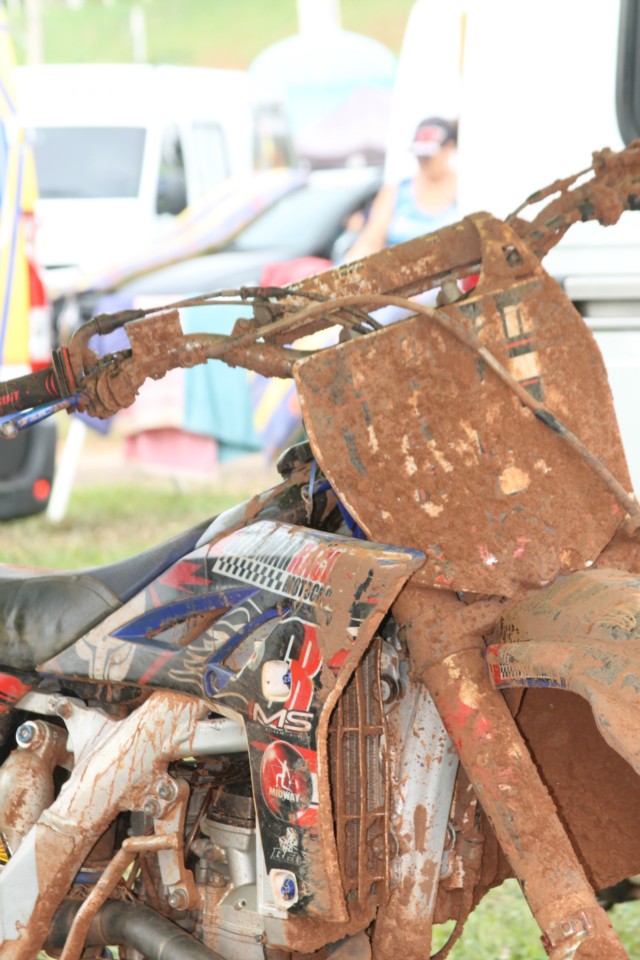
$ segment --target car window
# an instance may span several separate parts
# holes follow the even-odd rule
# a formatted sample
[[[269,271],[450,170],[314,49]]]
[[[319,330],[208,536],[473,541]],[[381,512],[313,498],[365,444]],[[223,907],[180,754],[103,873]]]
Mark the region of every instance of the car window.
[[[232,249],[244,251],[291,246],[294,240],[297,248],[304,249],[314,245],[316,238],[328,231],[336,232],[340,228],[341,218],[345,219],[358,204],[357,196],[352,185],[321,186],[308,185],[292,192],[281,199],[241,233],[232,245]]]
[[[224,135],[219,124],[210,122],[194,122],[192,130],[193,158],[193,182],[196,197],[203,196],[229,175],[229,166]]]
[[[294,166],[296,162],[289,126],[286,116],[281,107],[275,104],[258,104],[254,110],[254,142],[253,146],[254,164],[255,169],[259,170],[282,166]]]
[[[156,212],[160,214],[167,213],[175,216],[184,210],[187,204],[187,194],[184,156],[182,144],[177,126],[169,125],[163,132],[161,141],[160,162],[156,201]]]
[[[136,197],[139,188],[145,139],[145,129],[130,127],[42,127],[30,132],[34,149],[40,196],[44,198],[117,198]]]
[[[626,144],[640,136],[640,0],[621,0],[616,88],[616,104],[619,127],[623,139]]]

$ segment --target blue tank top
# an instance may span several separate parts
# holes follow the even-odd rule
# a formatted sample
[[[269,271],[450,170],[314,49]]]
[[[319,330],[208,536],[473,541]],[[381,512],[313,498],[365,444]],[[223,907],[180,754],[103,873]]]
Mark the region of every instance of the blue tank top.
[[[436,230],[448,224],[455,222],[458,218],[457,204],[455,202],[439,213],[429,213],[418,208],[415,198],[411,179],[405,179],[398,185],[394,210],[388,229],[386,241],[388,246],[394,245]]]

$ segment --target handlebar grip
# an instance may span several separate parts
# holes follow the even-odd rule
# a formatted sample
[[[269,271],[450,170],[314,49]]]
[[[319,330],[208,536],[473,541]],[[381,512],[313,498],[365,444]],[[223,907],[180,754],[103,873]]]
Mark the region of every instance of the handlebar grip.
[[[0,383],[0,416],[28,409],[61,398],[62,396],[57,377],[53,367],[49,367],[42,370],[6,381]]]

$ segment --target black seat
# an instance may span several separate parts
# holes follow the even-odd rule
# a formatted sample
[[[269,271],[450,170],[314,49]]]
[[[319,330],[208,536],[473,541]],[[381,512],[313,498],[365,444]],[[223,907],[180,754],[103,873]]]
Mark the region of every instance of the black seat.
[[[101,567],[72,572],[38,571],[34,572],[15,567],[0,567],[0,666],[28,672],[61,651],[134,596],[171,565],[193,550],[212,520],[208,520],[183,533],[134,557]]]

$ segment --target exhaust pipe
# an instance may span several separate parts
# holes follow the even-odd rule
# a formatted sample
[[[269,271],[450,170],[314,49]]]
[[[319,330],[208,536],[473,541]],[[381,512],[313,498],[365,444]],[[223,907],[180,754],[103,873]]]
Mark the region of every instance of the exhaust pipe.
[[[224,960],[219,955],[208,948],[170,920],[148,907],[136,903],[111,900],[102,906],[93,921],[85,942],[86,946],[125,944],[132,947],[149,960]],[[81,902],[66,900],[55,914],[45,946],[45,950],[61,950],[64,946],[75,915],[81,906]]]

